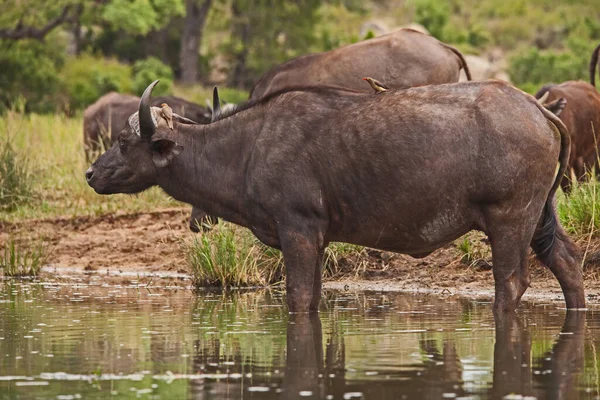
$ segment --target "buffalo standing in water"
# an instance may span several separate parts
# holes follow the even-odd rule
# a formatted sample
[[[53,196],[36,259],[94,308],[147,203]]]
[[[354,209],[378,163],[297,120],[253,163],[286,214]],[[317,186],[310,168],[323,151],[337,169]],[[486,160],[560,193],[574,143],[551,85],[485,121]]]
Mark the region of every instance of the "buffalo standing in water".
[[[591,85],[583,81],[567,81],[557,85],[553,84],[544,85],[535,95],[537,99],[544,97],[549,101],[565,97],[567,105],[559,116],[571,135],[572,141],[569,163],[569,168],[566,175],[561,184],[565,192],[569,192],[571,185],[570,171],[572,171],[575,179],[579,181],[585,180],[587,174],[595,167],[596,172],[600,172],[600,166],[598,162],[598,146],[600,142],[600,95],[595,87],[595,75],[600,45],[594,51],[591,58],[589,70]]]
[[[286,88],[302,85],[322,85],[335,86],[362,91],[369,91],[368,87],[360,78],[370,76],[383,82],[391,88],[398,89],[417,86],[459,82],[460,69],[464,69],[467,79],[471,80],[469,69],[461,53],[454,48],[439,41],[433,37],[410,29],[402,29],[389,34],[326,52],[306,55],[288,61],[271,69],[260,78],[251,91],[250,99],[258,99]]]
[[[287,302],[290,312],[317,312],[321,295],[322,260],[325,247],[334,240],[422,257],[474,229],[487,233],[492,247],[496,311],[515,309],[530,282],[527,251],[531,245],[543,265],[548,266],[560,282],[568,309],[585,307],[579,251],[562,230],[552,203],[569,158],[569,134],[559,119],[526,94],[498,80],[392,90],[376,96],[325,87],[292,89],[274,94],[207,125],[194,125],[174,115],[175,130],[171,131],[160,117],[160,109],[150,107],[153,82],[141,97],[139,112],[131,116],[114,145],[85,172],[88,184],[99,194],[138,193],[156,184],[173,197],[249,229],[265,244],[282,250],[286,267]]]

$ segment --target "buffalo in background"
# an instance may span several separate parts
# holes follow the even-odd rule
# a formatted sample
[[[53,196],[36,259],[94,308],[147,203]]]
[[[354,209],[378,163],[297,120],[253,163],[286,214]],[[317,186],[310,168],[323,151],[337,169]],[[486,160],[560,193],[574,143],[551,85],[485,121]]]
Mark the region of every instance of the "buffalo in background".
[[[286,88],[296,86],[319,85],[335,86],[362,91],[370,91],[369,86],[362,81],[361,77],[369,76],[387,84],[392,90],[418,86],[458,82],[461,69],[464,69],[467,79],[471,80],[470,72],[463,56],[458,50],[441,42],[433,37],[411,29],[402,29],[392,33],[346,46],[326,52],[306,55],[290,60],[271,69],[260,78],[251,91],[250,99],[258,99]]]
[[[93,104],[86,108],[83,115],[84,149],[87,161],[91,162],[93,155],[104,149],[108,149],[116,139],[117,136],[126,124],[127,120],[138,108],[140,98],[136,96],[114,92],[109,92],[101,97]],[[163,103],[167,103],[177,114],[202,124],[209,123],[211,118],[211,111],[196,104],[175,96],[159,96],[152,99],[152,106],[159,106]]]
[[[564,191],[569,192],[573,178],[579,181],[584,181],[588,173],[594,168],[599,172],[598,155],[598,142],[600,138],[600,95],[595,87],[595,75],[600,47],[599,45],[592,54],[590,65],[590,84],[583,81],[569,81],[559,84],[546,84],[534,96],[539,99],[544,98],[550,103],[560,98],[565,98],[567,105],[559,116],[567,128],[571,136],[571,149],[567,173],[561,184]]]

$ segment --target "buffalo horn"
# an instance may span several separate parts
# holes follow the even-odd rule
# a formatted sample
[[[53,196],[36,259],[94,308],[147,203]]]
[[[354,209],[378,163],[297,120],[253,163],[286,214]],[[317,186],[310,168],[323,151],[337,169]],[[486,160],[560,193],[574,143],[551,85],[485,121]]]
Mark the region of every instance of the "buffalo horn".
[[[152,114],[150,102],[151,94],[154,87],[158,84],[159,80],[156,80],[149,85],[145,90],[140,100],[139,106],[139,110],[138,114],[139,116],[140,132],[141,137],[148,139],[152,137],[154,133],[156,128]]]

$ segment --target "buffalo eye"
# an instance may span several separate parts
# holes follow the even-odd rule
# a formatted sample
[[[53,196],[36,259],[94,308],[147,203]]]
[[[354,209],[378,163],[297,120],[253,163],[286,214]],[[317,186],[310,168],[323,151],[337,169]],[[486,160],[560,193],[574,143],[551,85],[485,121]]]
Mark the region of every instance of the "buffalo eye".
[[[126,142],[122,139],[119,138],[118,143],[119,141],[119,146],[121,151],[125,150],[126,146]]]

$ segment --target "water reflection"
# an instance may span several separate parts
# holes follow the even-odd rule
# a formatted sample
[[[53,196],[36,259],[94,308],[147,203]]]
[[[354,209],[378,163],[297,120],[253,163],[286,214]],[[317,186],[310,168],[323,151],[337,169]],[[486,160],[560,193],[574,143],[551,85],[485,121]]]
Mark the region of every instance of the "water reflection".
[[[524,329],[523,322],[513,313],[496,318],[496,340],[494,348],[494,370],[492,394],[492,398],[502,398],[507,395],[517,393],[526,396],[534,396],[541,399],[566,399],[574,396],[576,387],[576,376],[583,366],[584,354],[584,341],[586,321],[586,313],[577,311],[567,311],[561,333],[552,349],[539,356],[532,359],[532,339],[528,330]]]
[[[266,399],[397,399],[482,398],[501,399],[507,396],[530,396],[542,399],[597,398],[600,379],[598,372],[600,316],[595,312],[566,312],[549,305],[532,305],[494,320],[489,304],[461,299],[382,293],[328,293],[326,305],[319,316],[287,315],[282,297],[276,293],[203,294],[195,298],[187,291],[143,291],[120,288],[50,286],[45,288],[19,285],[0,291],[0,398],[77,398],[104,398],[111,395],[120,398]]]

